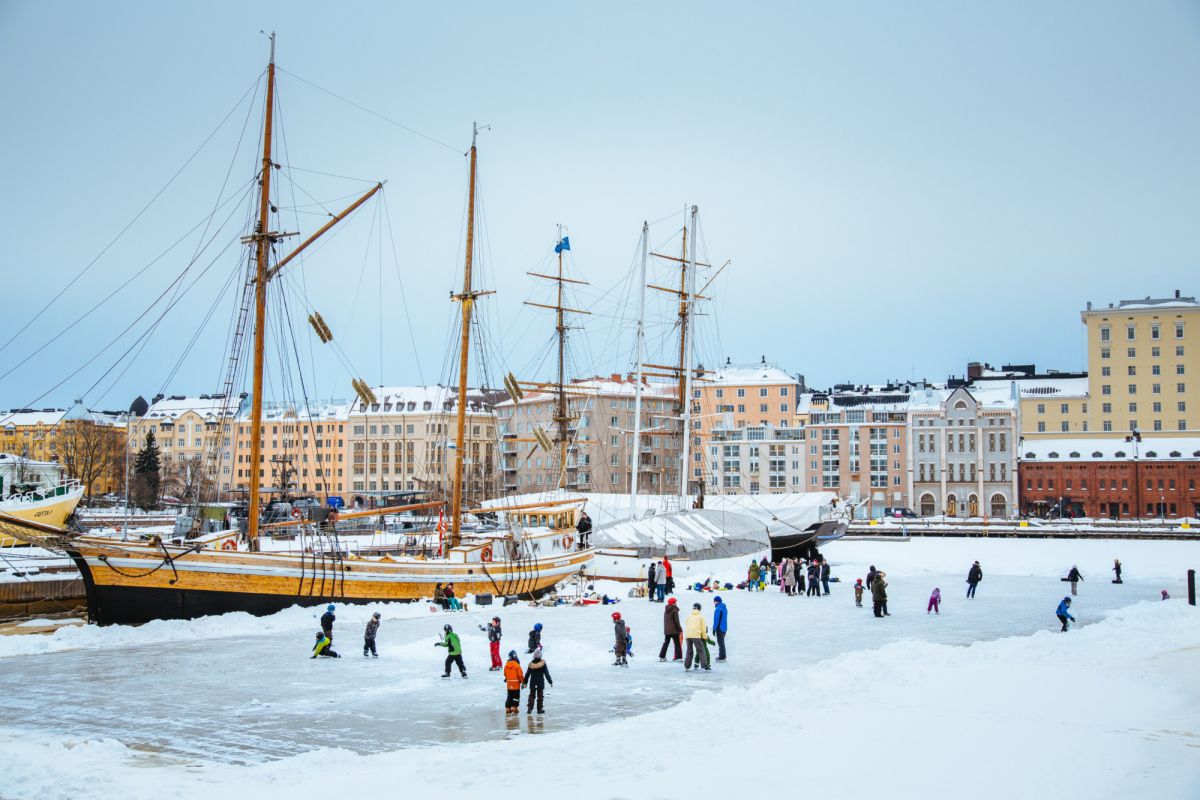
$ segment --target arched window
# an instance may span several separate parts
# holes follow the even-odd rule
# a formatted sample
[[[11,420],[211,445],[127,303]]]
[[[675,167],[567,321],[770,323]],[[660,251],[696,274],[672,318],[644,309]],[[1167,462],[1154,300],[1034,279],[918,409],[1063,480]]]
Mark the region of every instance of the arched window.
[[[923,516],[933,516],[936,512],[936,507],[934,498],[931,493],[924,493],[920,500],[920,514]]]
[[[954,494],[950,494],[947,498],[946,516],[957,516],[958,510],[958,503],[957,498]]]
[[[965,401],[960,399],[954,404],[954,409],[960,411],[967,410],[968,407]]]
[[[1007,505],[1006,500],[1003,494],[997,493],[991,497],[990,506],[990,516],[993,518],[1005,518],[1007,515]]]
[[[979,516],[979,501],[977,495],[971,494],[968,499],[968,517],[975,517]]]

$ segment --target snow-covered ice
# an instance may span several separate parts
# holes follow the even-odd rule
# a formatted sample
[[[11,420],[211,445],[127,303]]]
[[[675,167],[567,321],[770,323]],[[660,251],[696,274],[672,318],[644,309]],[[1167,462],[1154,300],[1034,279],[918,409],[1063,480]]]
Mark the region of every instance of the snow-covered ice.
[[[971,790],[974,797],[1033,795],[1196,797],[1200,791],[1200,693],[1190,685],[1200,666],[1200,614],[1182,601],[1185,569],[1200,566],[1199,543],[1108,541],[918,539],[840,542],[827,549],[839,581],[828,598],[789,598],[777,593],[723,592],[731,613],[730,660],[710,673],[684,673],[677,664],[657,662],[662,606],[628,598],[616,607],[632,624],[636,652],[629,670],[611,668],[611,607],[534,609],[524,606],[479,608],[465,614],[430,613],[425,605],[383,606],[379,660],[361,659],[361,629],[373,607],[340,608],[334,643],[345,659],[307,659],[316,614],[299,608],[262,619],[241,615],[122,628],[66,628],[49,635],[0,637],[0,664],[8,681],[0,724],[1,797],[76,797],[86,792],[128,797],[295,796],[299,793],[403,792],[415,796],[476,791],[491,797],[570,792],[574,797],[676,797],[698,791],[727,795],[744,791],[748,777],[802,781],[804,791],[844,796],[877,787],[892,798]],[[486,637],[475,626],[494,613],[504,618],[504,650],[522,647],[532,622],[543,621],[547,660],[555,680],[544,717],[504,718],[502,683],[487,667]],[[851,585],[870,562],[888,571],[891,617],[881,621],[853,604]],[[447,620],[462,634],[470,679],[440,679],[444,650],[431,646]],[[1057,580],[1075,562],[1087,577],[1074,606],[1082,627],[1059,635],[1053,607],[1070,588]],[[975,601],[964,599],[966,567],[978,557],[986,574]],[[677,596],[685,611],[698,599],[711,619],[712,596],[682,590]],[[714,565],[721,578],[740,578],[744,559]],[[924,613],[933,586],[945,596],[940,617]],[[1125,585],[1110,584],[1113,557],[1125,564]],[[1157,602],[1164,587],[1176,600]]]

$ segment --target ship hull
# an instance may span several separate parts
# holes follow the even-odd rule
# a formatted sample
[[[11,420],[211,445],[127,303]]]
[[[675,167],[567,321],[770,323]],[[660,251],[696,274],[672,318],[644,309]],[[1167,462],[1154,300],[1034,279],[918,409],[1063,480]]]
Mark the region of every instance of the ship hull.
[[[816,555],[820,546],[832,542],[844,535],[847,524],[843,521],[826,520],[814,523],[803,530],[779,534],[769,534],[773,561],[778,561],[784,558],[811,558]]]
[[[9,500],[0,502],[0,511],[13,518],[56,528],[64,527],[67,520],[75,510],[83,496],[83,487],[71,489],[59,489],[60,492],[41,500]],[[0,530],[0,547],[24,546],[27,542],[6,535]]]
[[[459,598],[468,594],[514,595],[535,599],[592,564],[592,550],[512,562],[493,563],[407,560],[335,559],[302,555],[190,549],[172,546],[92,544],[82,539],[68,552],[84,577],[90,621],[99,625],[138,624],[159,619],[187,619],[236,611],[264,616],[294,605],[359,604],[386,602],[409,602],[432,597],[438,584],[453,583]]]

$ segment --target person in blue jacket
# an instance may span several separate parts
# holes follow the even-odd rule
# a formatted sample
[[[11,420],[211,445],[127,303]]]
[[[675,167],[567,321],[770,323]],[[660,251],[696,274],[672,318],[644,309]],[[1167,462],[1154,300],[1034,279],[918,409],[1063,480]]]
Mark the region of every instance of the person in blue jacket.
[[[719,595],[714,597],[714,611],[712,625],[712,629],[716,637],[718,646],[718,651],[717,662],[724,662],[726,658],[725,636],[728,629],[728,613],[727,606],[723,603],[722,599]]]
[[[1058,606],[1056,614],[1062,625],[1061,632],[1067,632],[1070,621],[1075,621],[1075,618],[1070,614],[1071,598],[1065,596]]]

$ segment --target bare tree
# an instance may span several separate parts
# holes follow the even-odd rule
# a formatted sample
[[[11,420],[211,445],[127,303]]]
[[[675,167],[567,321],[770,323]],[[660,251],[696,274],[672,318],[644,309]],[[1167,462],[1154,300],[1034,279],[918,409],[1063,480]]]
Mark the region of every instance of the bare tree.
[[[195,504],[210,496],[212,485],[211,477],[204,466],[204,462],[197,458],[168,462],[164,471],[163,484],[164,493],[173,495],[186,504]]]
[[[88,420],[70,420],[60,425],[57,441],[57,456],[67,475],[80,481],[89,499],[104,481],[111,485],[119,484],[124,456],[124,438],[122,430],[113,426],[101,425]]]

